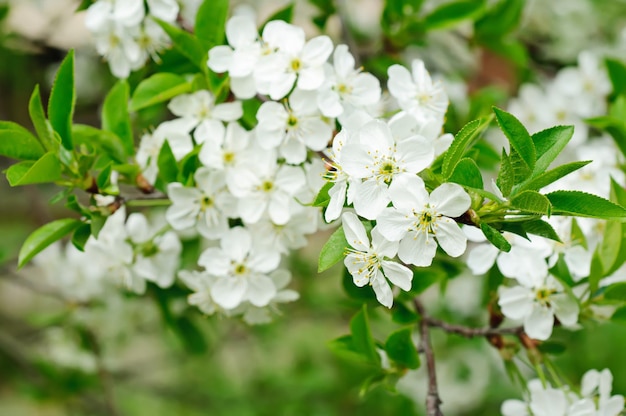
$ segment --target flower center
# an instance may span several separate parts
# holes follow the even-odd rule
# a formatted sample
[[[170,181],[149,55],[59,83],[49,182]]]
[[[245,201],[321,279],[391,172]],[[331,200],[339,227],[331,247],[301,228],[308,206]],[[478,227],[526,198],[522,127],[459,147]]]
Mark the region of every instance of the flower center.
[[[274,186],[273,182],[267,180],[263,182],[260,187],[262,191],[267,192],[269,192],[273,190]]]
[[[247,267],[243,264],[237,264],[234,269],[234,274],[238,276],[239,276],[243,275],[247,273]]]
[[[234,161],[235,155],[233,152],[225,152],[223,155],[223,159],[224,163],[229,164],[230,164]]]
[[[288,128],[293,128],[297,126],[298,122],[298,120],[296,116],[291,113],[290,113],[287,120],[287,124]]]
[[[291,61],[291,65],[290,65],[293,72],[297,72],[301,69],[302,65],[302,62],[297,58],[296,58]]]
[[[551,295],[555,294],[557,290],[544,287],[543,287],[536,290],[536,300],[540,303],[547,306],[550,306],[550,299]]]
[[[209,208],[213,206],[214,203],[213,202],[211,198],[207,196],[205,196],[201,199],[200,203],[201,207],[201,211],[204,211]]]

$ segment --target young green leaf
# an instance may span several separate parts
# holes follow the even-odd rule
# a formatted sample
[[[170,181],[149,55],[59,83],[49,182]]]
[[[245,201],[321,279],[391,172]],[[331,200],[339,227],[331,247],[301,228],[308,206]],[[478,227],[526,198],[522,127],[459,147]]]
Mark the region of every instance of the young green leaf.
[[[20,250],[18,258],[18,268],[22,267],[36,255],[51,244],[78,228],[83,222],[73,219],[61,219],[46,224],[36,230],[28,236]]]
[[[484,0],[460,0],[456,1],[445,3],[434,10],[424,18],[424,23],[426,30],[444,29],[458,24],[459,22],[470,19],[475,18],[484,12]]]
[[[616,144],[624,155],[626,155],[626,123],[624,119],[612,116],[600,116],[588,119],[585,120],[587,124],[597,129],[605,131],[610,134]],[[622,98],[623,96],[618,97]]]
[[[318,272],[322,272],[328,269],[345,257],[345,249],[349,246],[344,233],[343,227],[339,227],[330,237],[329,239],[321,249],[318,264]]]
[[[481,173],[475,161],[469,158],[464,158],[459,161],[450,177],[449,176],[448,181],[473,188],[482,189],[483,187],[483,181]]]
[[[512,206],[521,210],[527,212],[545,215],[550,215],[551,211],[551,204],[549,199],[545,196],[535,191],[528,190],[517,194],[510,200]]]
[[[130,118],[128,111],[129,91],[129,87],[126,80],[119,80],[106,97],[104,101],[102,112],[102,126],[103,130],[112,132],[120,139],[123,147],[127,155],[130,156],[134,154],[134,144],[133,135]]]
[[[61,138],[61,142],[64,148],[72,151],[73,147],[71,132],[72,121],[76,99],[76,94],[74,82],[74,51],[70,50],[58,69],[48,104],[48,114],[51,125]]]
[[[15,164],[9,167],[6,171],[7,180],[11,186],[19,186],[31,184],[53,182],[61,178],[61,164],[56,154],[52,152],[48,152],[37,161],[26,161]]]
[[[626,223],[615,221],[607,221],[604,231],[602,241],[599,246],[599,254],[602,267],[607,276],[619,268],[626,260],[626,247],[623,246],[626,244]]]
[[[611,285],[606,288],[604,292],[604,298],[608,300],[626,301],[626,282],[620,282]]]
[[[622,61],[615,59],[608,58],[605,61],[607,71],[613,87],[613,94],[615,95],[626,94],[626,65]]]
[[[491,242],[495,247],[502,251],[507,252],[511,251],[511,245],[501,233],[497,230],[486,223],[481,223],[480,227],[487,240]]]
[[[364,304],[359,312],[354,316],[350,322],[350,327],[352,335],[352,339],[353,345],[356,351],[364,355],[373,363],[380,365],[380,357],[376,350],[375,343],[370,328],[366,305]]]
[[[445,179],[449,178],[453,172],[457,164],[463,157],[468,148],[475,139],[488,125],[491,121],[491,117],[487,117],[471,121],[467,124],[458,132],[448,150],[445,152],[442,167],[442,173]]]
[[[178,95],[190,92],[192,88],[192,83],[188,81],[183,77],[172,73],[157,73],[139,83],[132,96],[129,107],[129,111],[135,112],[159,103],[167,101]]]
[[[605,199],[595,195],[579,191],[566,191],[562,190],[552,192],[545,195],[549,200],[553,207],[553,214],[596,218],[609,220],[613,219],[623,221],[626,219],[626,209]]]
[[[34,89],[29,102],[29,114],[33,125],[42,144],[47,151],[58,149],[58,144],[56,140],[51,126],[45,115],[43,106],[39,90],[39,84]]]
[[[118,163],[124,163],[126,160],[126,153],[119,138],[115,134],[108,131],[98,129],[89,125],[77,124],[72,125],[72,131],[74,142],[78,145],[83,145],[97,149],[98,153],[102,152]]]
[[[71,243],[80,251],[84,251],[84,247],[87,241],[91,235],[91,228],[90,224],[83,223],[77,228],[76,228],[72,236]]]
[[[324,185],[320,190],[312,204],[315,207],[327,207],[330,201],[329,190],[333,187],[334,183],[330,182],[328,182],[324,184]]]
[[[512,167],[510,156],[507,155],[503,148],[501,159],[500,168],[496,182],[497,186],[504,197],[508,197],[510,194],[514,185],[514,178],[513,165]]]
[[[417,369],[420,365],[420,359],[415,346],[411,337],[412,332],[412,328],[410,327],[393,332],[386,341],[385,346],[385,350],[390,359],[403,366],[410,369]]]
[[[195,30],[195,34],[202,45],[207,51],[215,46],[223,44],[224,40],[225,26],[228,15],[229,7],[229,0],[213,0],[211,1],[204,1],[199,8],[196,15]]]
[[[38,139],[26,130],[10,129],[0,129],[0,155],[19,160],[38,160],[45,152]]]
[[[286,22],[291,23],[293,19],[294,9],[295,3],[292,1],[282,8],[278,10],[274,13],[268,18],[266,20],[261,26],[259,30],[261,33],[267,23],[274,20],[281,20]]]
[[[615,311],[611,317],[611,321],[622,325],[626,325],[626,306],[623,306],[619,308],[615,310]]]
[[[156,21],[163,29],[172,40],[175,48],[192,63],[204,73],[208,72],[207,62],[208,56],[208,50],[204,48],[200,41],[195,37],[189,33],[179,28],[159,19],[155,19]],[[207,3],[212,4],[212,2],[204,2]]]
[[[568,163],[529,179],[515,187],[515,193],[527,190],[538,190],[583,167],[592,162],[590,161],[579,161]]]
[[[560,238],[552,226],[548,223],[540,219],[535,219],[537,220],[526,221],[522,223],[523,228],[526,233],[540,236],[546,238],[550,239],[557,242],[562,242]]]
[[[525,3],[525,0],[500,0],[487,10],[487,11],[475,24],[475,30],[476,36],[483,38],[500,38],[514,30],[519,24]]]
[[[537,161],[533,173],[533,177],[544,173],[555,159],[569,142],[573,136],[574,130],[574,126],[555,126],[536,133],[532,135],[532,141],[536,149]]]
[[[501,129],[507,138],[513,150],[515,150],[529,170],[533,170],[535,166],[537,156],[535,146],[528,132],[521,122],[511,114],[495,107],[494,108],[495,117]]]
[[[588,277],[589,287],[590,292],[592,296],[598,289],[600,281],[605,275],[601,259],[600,260],[599,248],[596,248],[592,256],[590,269],[590,273]]]
[[[167,140],[165,140],[160,150],[157,161],[157,165],[159,169],[159,177],[166,183],[176,182],[178,178],[179,168],[175,157]]]

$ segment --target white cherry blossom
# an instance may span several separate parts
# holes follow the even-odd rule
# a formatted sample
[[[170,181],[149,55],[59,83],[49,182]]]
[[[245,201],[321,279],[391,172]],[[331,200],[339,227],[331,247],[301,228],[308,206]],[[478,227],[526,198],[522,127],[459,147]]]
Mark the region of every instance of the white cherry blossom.
[[[304,31],[300,28],[278,20],[269,22],[264,28],[262,36],[264,42],[276,47],[276,51],[262,56],[259,60],[254,72],[254,76],[258,87],[262,84],[267,84],[267,90],[258,90],[262,93],[267,94],[274,100],[278,100],[286,96],[296,84],[298,88],[305,90],[314,90],[321,86],[324,81],[324,66],[333,50],[332,40],[327,36],[318,36],[306,42]]]
[[[338,45],[333,55],[333,66],[326,65],[326,79],[317,96],[317,103],[321,112],[328,117],[339,117],[347,109],[362,108],[376,104],[380,100],[381,94],[380,82],[373,75],[354,68],[355,60],[348,50],[347,45]]]
[[[531,278],[517,279],[519,285],[511,287],[501,286],[498,291],[499,297],[498,303],[504,315],[509,318],[518,321],[523,321],[524,329],[529,337],[540,340],[547,340],[552,333],[555,315],[564,326],[574,325],[578,319],[579,307],[577,302],[553,276],[537,274]]]
[[[212,240],[221,237],[228,229],[228,217],[233,215],[236,202],[226,188],[225,176],[223,171],[214,171],[203,166],[197,170],[194,176],[196,187],[187,187],[180,183],[170,183],[167,189],[168,195],[172,203],[166,213],[166,218],[169,224],[176,230],[185,230],[195,226],[201,235]]]
[[[390,187],[390,193],[393,207],[387,208],[377,217],[377,226],[384,237],[391,241],[400,241],[398,255],[403,262],[423,267],[431,265],[438,245],[451,257],[458,257],[466,251],[467,238],[453,218],[460,216],[469,209],[471,201],[469,196],[459,185],[451,183],[444,183],[438,187],[429,195],[422,180],[418,176],[398,178]]]
[[[323,120],[315,103],[315,92],[296,89],[290,96],[288,102],[283,105],[276,102],[270,101],[263,103],[256,114],[259,122],[255,131],[260,146],[266,149],[278,148],[280,156],[284,157],[288,164],[299,164],[305,161],[307,156],[307,148],[317,152],[325,149],[332,136],[333,128],[328,121]]]
[[[268,274],[276,269],[280,261],[280,254],[267,247],[261,247],[253,245],[252,238],[248,230],[241,227],[235,227],[226,232],[220,242],[220,247],[209,248],[202,253],[198,261],[199,265],[205,268],[206,272],[218,278],[212,287],[211,294],[215,302],[224,309],[234,309],[243,302],[248,301],[255,306],[262,307],[267,305],[274,297],[277,291],[273,281]]]
[[[343,146],[341,161],[343,170],[350,178],[359,179],[351,181],[354,208],[358,214],[368,219],[375,219],[390,202],[389,185],[400,178],[405,177],[412,177],[430,165],[434,158],[434,149],[431,143],[419,136],[413,136],[396,142],[389,127],[384,121],[374,120],[364,125],[357,133],[357,138],[355,142],[350,141]]]
[[[344,264],[352,276],[355,285],[361,287],[367,284],[371,285],[379,302],[390,309],[393,303],[393,295],[387,279],[397,286],[406,291],[410,291],[413,274],[407,267],[391,260],[397,254],[398,243],[388,241],[381,235],[376,226],[371,232],[372,239],[371,244],[364,226],[355,214],[347,212],[342,215],[343,228],[347,242],[352,248],[348,249]]]
[[[412,72],[400,65],[392,65],[388,70],[389,81],[388,86],[391,95],[397,99],[401,109],[410,113],[419,119],[424,118],[433,118],[437,120],[442,120],[448,105],[448,98],[442,84],[436,80],[434,83],[425,67],[423,61],[416,59],[412,61]]]

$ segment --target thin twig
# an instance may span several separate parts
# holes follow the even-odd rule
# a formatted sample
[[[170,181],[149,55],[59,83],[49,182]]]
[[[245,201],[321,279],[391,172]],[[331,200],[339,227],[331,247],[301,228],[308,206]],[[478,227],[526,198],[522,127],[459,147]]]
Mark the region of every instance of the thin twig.
[[[439,328],[448,333],[453,333],[468,338],[496,335],[518,335],[523,332],[523,327],[501,328],[492,328],[488,327],[482,328],[475,328],[452,324],[427,316],[422,318],[422,319],[426,321],[429,327]]]
[[[428,391],[426,399],[426,404],[427,416],[444,416],[440,409],[441,400],[439,396],[437,384],[435,362],[435,358],[430,341],[429,330],[429,323],[428,316],[423,305],[418,298],[414,298],[413,301],[415,308],[422,318],[419,325],[421,342],[420,347],[423,351],[427,362],[428,382]]]

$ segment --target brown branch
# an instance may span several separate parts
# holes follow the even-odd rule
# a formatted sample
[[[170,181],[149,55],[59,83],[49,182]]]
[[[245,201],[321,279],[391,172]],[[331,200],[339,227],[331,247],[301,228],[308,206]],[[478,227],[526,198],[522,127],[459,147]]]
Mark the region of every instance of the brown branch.
[[[426,400],[426,404],[427,416],[444,416],[440,409],[441,400],[439,396],[437,384],[435,362],[434,355],[430,341],[429,330],[429,321],[428,316],[423,305],[418,298],[414,298],[413,301],[415,308],[422,318],[419,325],[420,331],[420,349],[422,349],[427,362],[428,382],[428,390]]]
[[[426,321],[429,327],[439,328],[448,333],[453,333],[468,338],[480,337],[484,336],[486,337],[496,335],[520,335],[523,331],[523,327],[519,326],[510,328],[493,328],[489,327],[481,328],[475,328],[452,324],[427,316],[421,318]]]

